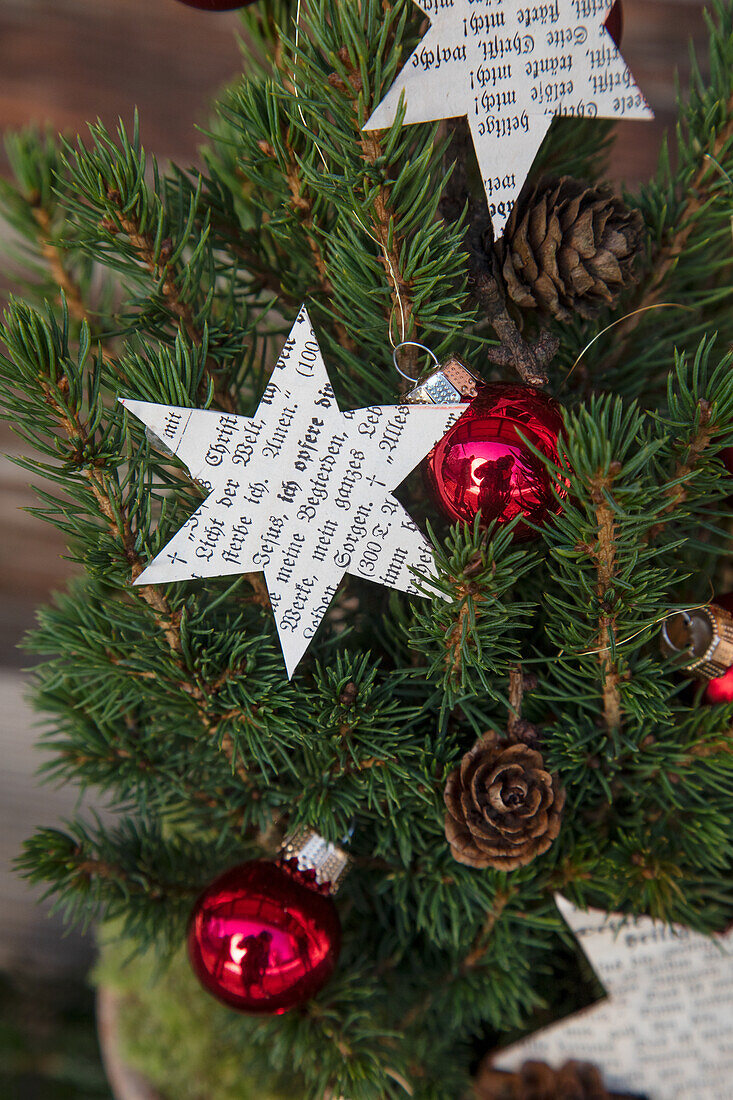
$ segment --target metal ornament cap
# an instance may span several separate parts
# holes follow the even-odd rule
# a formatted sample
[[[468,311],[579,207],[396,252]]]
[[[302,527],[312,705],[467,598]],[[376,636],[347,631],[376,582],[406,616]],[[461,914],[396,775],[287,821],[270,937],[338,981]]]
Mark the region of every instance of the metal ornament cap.
[[[430,372],[411,390],[404,396],[407,402],[415,404],[451,404],[469,401],[478,394],[481,383],[457,356],[452,356],[435,370]]]
[[[292,834],[284,841],[280,857],[283,862],[296,866],[299,872],[306,875],[312,874],[314,882],[326,893],[335,894],[339,888],[344,876],[350,865],[350,860],[347,854],[342,848],[327,840],[311,828],[303,827]]]
[[[709,681],[724,676],[733,665],[733,614],[720,605],[714,603],[705,607],[673,614],[664,621],[661,631],[661,649],[666,656],[684,658],[678,665],[681,670],[700,680]]]

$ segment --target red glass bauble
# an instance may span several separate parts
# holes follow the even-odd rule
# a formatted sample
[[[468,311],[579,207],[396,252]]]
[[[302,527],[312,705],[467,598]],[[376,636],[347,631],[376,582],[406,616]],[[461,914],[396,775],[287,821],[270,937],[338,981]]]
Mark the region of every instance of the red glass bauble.
[[[703,700],[709,704],[733,702],[733,665],[722,676],[714,678],[708,681],[703,692]],[[733,615],[733,592],[714,597],[714,603]]]
[[[179,0],[182,4],[202,10],[220,12],[244,7],[254,2],[254,0]]]
[[[617,49],[620,49],[623,32],[623,15],[622,0],[616,0],[613,5],[604,24]]]
[[[214,881],[197,900],[189,923],[188,942],[189,957],[198,979],[211,994],[226,1005],[247,1013],[280,1014],[304,1003],[324,985],[334,969],[340,949],[341,929],[335,905],[308,877],[274,862],[250,861],[228,871]]]
[[[552,490],[556,480],[541,460],[527,445],[526,441],[549,459],[557,462],[557,437],[563,425],[558,404],[546,394],[525,385],[496,383],[483,386],[460,418],[438,443],[425,461],[424,470],[427,483],[441,509],[451,521],[473,522],[479,508],[483,525],[493,521],[505,523],[521,515],[534,524],[540,524],[559,509],[559,500]],[[515,539],[522,540],[535,536],[531,527],[520,521],[515,529]]]

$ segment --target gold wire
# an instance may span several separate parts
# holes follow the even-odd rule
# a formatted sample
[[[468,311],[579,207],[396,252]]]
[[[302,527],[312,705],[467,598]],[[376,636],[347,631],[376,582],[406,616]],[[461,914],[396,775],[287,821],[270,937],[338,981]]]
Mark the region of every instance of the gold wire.
[[[662,308],[674,307],[686,310],[694,310],[694,307],[680,303],[670,302],[664,302],[662,303],[657,303],[642,307],[616,319],[595,335],[581,351],[573,364],[567,373],[561,384],[560,389],[564,386],[575,369],[583,356],[596,341],[615,326],[632,317],[639,314],[650,310]]]
[[[647,624],[632,634],[615,642],[613,646],[606,646],[596,649],[586,650],[574,655],[580,657],[592,655],[596,655],[621,646],[627,643],[665,620],[673,615],[678,614],[688,613],[695,610],[700,610],[708,607],[710,602],[689,607],[676,609],[658,618]],[[557,656],[560,657],[565,654],[565,650],[561,650]]]

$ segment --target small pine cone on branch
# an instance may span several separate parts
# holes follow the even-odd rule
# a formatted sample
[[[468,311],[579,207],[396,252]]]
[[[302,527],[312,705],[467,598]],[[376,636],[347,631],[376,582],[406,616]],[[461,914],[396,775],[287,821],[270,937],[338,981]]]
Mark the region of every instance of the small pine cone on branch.
[[[446,809],[445,832],[454,860],[472,867],[510,871],[525,865],[547,850],[559,833],[565,796],[554,777],[545,770],[542,755],[524,744],[509,744],[492,731],[481,738],[463,758],[459,767],[449,775],[444,792]]]
[[[613,1100],[605,1087],[599,1069],[588,1063],[568,1061],[556,1071],[541,1061],[526,1061],[516,1074],[499,1071],[486,1064],[480,1068],[475,1084],[475,1093],[477,1100]]]
[[[545,177],[513,209],[502,238],[496,246],[508,296],[523,309],[537,309],[567,322],[575,314],[591,318],[605,306],[612,306],[622,291],[635,281],[633,266],[642,244],[644,223],[639,211],[630,209],[606,186],[595,186],[567,176],[556,179]]]

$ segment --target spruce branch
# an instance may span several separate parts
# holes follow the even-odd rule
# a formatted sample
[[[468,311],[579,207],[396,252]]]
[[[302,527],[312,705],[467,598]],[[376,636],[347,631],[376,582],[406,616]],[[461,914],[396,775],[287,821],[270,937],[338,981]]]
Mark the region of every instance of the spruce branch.
[[[55,325],[44,331],[40,317],[19,305],[6,326],[6,340],[18,355],[29,333],[32,347],[41,331],[53,351],[44,373],[34,364],[35,382],[46,411],[50,411],[57,427],[57,439],[65,444],[65,460],[83,479],[111,536],[121,548],[133,581],[143,573],[145,565],[138,551],[138,542],[129,508],[121,497],[119,485],[107,468],[105,458],[97,454],[101,430],[97,408],[92,405],[87,416],[83,415],[78,398],[80,381],[73,372],[65,343],[65,334]],[[234,711],[212,720],[208,712],[211,700],[225,685],[227,676],[217,678],[211,683],[201,683],[192,679],[182,635],[182,614],[173,608],[159,586],[133,585],[126,589],[126,596],[143,601],[152,612],[155,621],[167,643],[173,660],[180,673],[179,689],[196,704],[200,721],[212,741],[218,741],[234,772],[245,785],[251,786],[251,780],[241,761],[237,759],[234,740],[227,731],[220,738],[220,728],[226,719],[246,717]],[[258,574],[247,574],[258,603],[267,598],[262,579]],[[85,364],[89,347],[89,327],[84,321],[82,325],[80,361]]]
[[[611,330],[612,336],[589,357],[596,360],[596,384],[630,395],[652,396],[651,378],[655,379],[661,399],[666,367],[660,372],[659,363],[667,363],[677,348],[693,348],[702,336],[713,330],[730,340],[731,289],[733,189],[730,180],[733,169],[733,8],[723,0],[712,0],[710,11],[702,13],[709,32],[709,68],[704,76],[693,54],[691,82],[686,97],[678,96],[678,122],[674,139],[674,159],[666,142],[662,148],[656,177],[634,198],[649,230],[650,249],[639,269],[638,290],[623,302],[630,314],[640,308],[648,311],[625,316]],[[576,328],[577,350],[586,345],[588,334]],[[564,341],[571,362],[576,352]]]
[[[687,249],[691,235],[697,230],[697,218],[715,199],[705,181],[714,181],[720,172],[718,161],[733,139],[733,93],[730,94],[724,112],[729,121],[718,131],[710,149],[699,148],[700,163],[696,173],[687,187],[683,204],[662,245],[652,252],[650,268],[653,274],[649,281],[639,283],[640,290],[630,304],[630,316],[614,328],[614,348],[604,359],[604,370],[613,370],[628,354],[631,339],[646,315],[645,311],[661,302],[670,276]]]
[[[371,210],[371,227],[380,249],[380,261],[384,268],[390,291],[391,308],[388,320],[391,329],[392,318],[400,318],[400,339],[405,340],[410,338],[420,320],[415,314],[411,282],[403,277],[400,256],[406,245],[405,239],[401,236],[395,208],[391,201],[390,188],[384,183],[379,183],[374,192]],[[382,131],[360,132],[360,145],[364,162],[372,168],[384,155]],[[405,366],[413,370],[417,359],[418,348],[408,347],[403,349]]]
[[[686,501],[689,493],[689,482],[696,469],[701,458],[716,435],[715,424],[711,423],[711,404],[706,398],[699,398],[697,404],[699,412],[694,433],[686,449],[685,459],[677,461],[671,483],[667,489],[668,503],[665,509],[665,514],[674,513],[677,508]],[[665,526],[662,522],[649,529],[649,538],[653,539],[659,535]]]
[[[204,332],[195,319],[193,307],[180,293],[176,271],[169,262],[172,245],[170,241],[159,242],[147,231],[133,212],[127,212],[122,202],[122,196],[115,188],[109,188],[107,196],[113,212],[100,223],[102,228],[113,235],[120,231],[126,235],[132,248],[159,288],[165,304],[172,314],[178,318],[188,336],[194,344],[203,345],[205,338]],[[212,357],[207,355],[199,395],[200,401],[206,401],[209,382],[213,387],[213,399],[225,412],[233,413],[237,411],[237,401],[222,378],[220,369]]]
[[[52,881],[61,895],[55,906],[63,908],[68,919],[86,924],[103,910],[109,915],[121,915],[133,931],[142,922],[152,929],[153,935],[168,933],[185,922],[188,907],[197,890],[195,879],[202,872],[202,863],[193,846],[182,840],[164,842],[157,824],[124,819],[112,833],[105,833],[97,820],[93,826],[76,821],[66,832],[53,828],[42,829],[28,841],[16,865],[31,882]]]
[[[401,256],[407,243],[400,232],[397,210],[391,200],[391,186],[381,177],[373,190],[370,211],[371,230],[379,247],[379,258],[387,279],[391,304],[388,322],[390,333],[393,319],[400,318],[400,340],[408,340],[419,322],[414,313],[411,280],[403,278]],[[363,99],[363,81],[360,71],[350,58],[348,47],[342,46],[337,52],[347,79],[334,72],[330,74],[327,81],[351,103],[357,141],[364,164],[373,169],[384,161],[384,131],[363,131],[362,124],[368,111]],[[409,346],[403,350],[403,364],[410,369],[415,369],[418,349]]]
[[[191,193],[184,195],[161,181],[157,165],[153,162],[153,185],[146,183],[146,155],[140,141],[138,119],[136,114],[131,138],[120,121],[115,141],[100,123],[90,127],[90,145],[64,143],[62,162],[67,178],[67,208],[79,237],[80,247],[139,287],[143,273],[154,283],[149,305],[153,331],[159,338],[162,324],[179,326],[194,344],[206,349],[198,397],[200,401],[210,400],[209,391],[225,411],[236,412],[236,402],[218,356],[231,360],[236,353],[229,339],[211,339],[211,312],[215,266],[210,243],[208,223],[196,233],[196,217],[201,201],[201,179]]]
[[[314,217],[315,206],[301,173],[299,161],[293,147],[288,138],[287,133],[283,133],[282,143],[288,157],[285,173],[292,209],[297,214],[299,223],[304,231],[315,269],[321,291],[330,299],[334,289],[328,271],[322,234],[319,230]],[[341,320],[336,320],[333,327],[340,345],[348,351],[355,351],[357,346]],[[259,146],[264,155],[275,158],[277,154],[269,142],[259,141]]]
[[[444,713],[475,690],[477,679],[491,698],[504,699],[496,685],[496,676],[504,677],[519,658],[519,644],[514,632],[525,627],[531,612],[528,603],[511,602],[511,611],[504,603],[513,587],[523,575],[533,569],[536,560],[531,552],[511,548],[513,524],[486,532],[481,527],[479,514],[472,527],[456,525],[441,545],[433,535],[438,576],[435,586],[450,602],[434,597],[429,613],[417,608],[411,636],[417,652],[429,656],[428,678],[441,684],[443,694],[442,707]]]
[[[415,323],[411,282],[403,277],[401,269],[401,256],[406,242],[400,235],[397,212],[391,200],[391,188],[384,179],[379,179],[372,195],[371,213],[371,228],[380,250],[380,259],[388,282],[391,304],[388,320],[390,328],[394,317],[400,317],[400,340],[407,340],[413,332]],[[337,52],[344,76],[335,71],[329,74],[327,82],[350,102],[355,126],[355,134],[363,161],[371,170],[384,161],[384,131],[364,131],[361,127],[369,111],[363,95],[364,89],[363,79],[358,66],[352,62],[348,47],[343,44]],[[417,349],[410,347],[403,349],[405,364],[414,369]]]
[[[54,243],[51,230],[52,220],[50,213],[40,203],[40,196],[30,203],[38,230],[38,241],[43,256],[47,263],[50,275],[59,288],[59,300],[63,297],[73,318],[80,323],[89,321],[79,286],[66,269],[62,259],[61,249]]]
[[[84,460],[84,456],[93,449],[94,433],[78,411],[59,401],[58,393],[69,389],[69,380],[62,374],[53,387],[43,376],[38,381],[46,403],[55,414],[69,445],[68,460],[75,465],[86,481],[113,538],[120,543],[126,560],[129,564],[133,581],[142,573],[145,567],[136,550],[136,539],[127,513],[113,493],[112,485],[104,468]],[[159,626],[173,651],[180,654],[182,650],[179,631],[180,617],[172,609],[159,589],[146,585],[134,587],[133,591],[152,609]],[[87,321],[82,324],[87,340],[89,335]]]
[[[492,904],[487,914],[484,922],[472,945],[471,949],[461,962],[460,969],[464,974],[472,970],[481,964],[485,956],[488,944],[494,931],[496,925],[507,905],[517,893],[517,887],[510,887],[505,890],[497,890]]]
[[[601,471],[590,481],[591,497],[594,504],[597,529],[597,541],[591,552],[596,565],[598,579],[597,594],[601,608],[607,607],[606,598],[614,580],[616,565],[616,529],[614,511],[608,499],[615,475],[621,472],[620,464],[612,461],[607,471]],[[603,610],[599,617],[597,642],[599,650],[598,658],[601,668],[604,721],[609,732],[614,733],[620,729],[622,720],[621,698],[619,690],[619,672],[612,655],[616,628],[616,616],[609,610]]]

